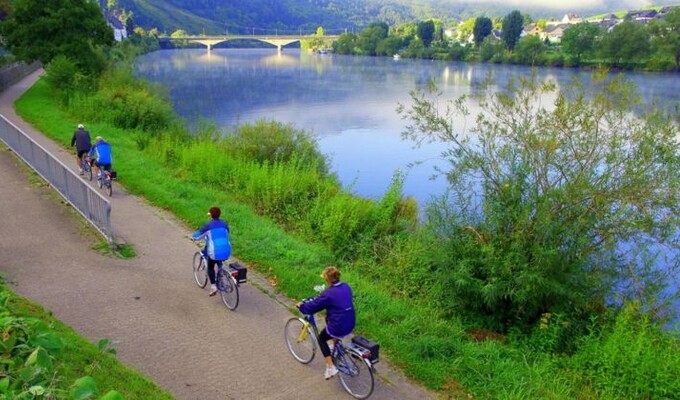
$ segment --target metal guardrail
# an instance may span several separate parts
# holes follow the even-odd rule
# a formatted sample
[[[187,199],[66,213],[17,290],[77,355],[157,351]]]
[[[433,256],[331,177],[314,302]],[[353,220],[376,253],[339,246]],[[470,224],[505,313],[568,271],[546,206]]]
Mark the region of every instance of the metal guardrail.
[[[32,139],[2,115],[0,115],[0,140],[4,141],[23,161],[31,167],[45,180],[90,223],[107,239],[109,243],[113,243],[113,234],[110,220],[111,206],[110,202],[71,169]]]

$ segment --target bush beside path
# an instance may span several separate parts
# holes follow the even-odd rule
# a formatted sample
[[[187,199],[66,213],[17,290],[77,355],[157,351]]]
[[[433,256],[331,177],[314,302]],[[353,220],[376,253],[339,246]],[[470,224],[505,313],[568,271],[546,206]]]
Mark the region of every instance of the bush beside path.
[[[12,164],[9,151],[0,153],[0,178],[4,184],[0,196],[0,218],[3,222],[0,232],[0,269],[12,290],[40,304],[93,343],[104,337],[110,338],[120,360],[142,372],[179,399],[294,399],[302,396],[311,398],[344,399],[347,395],[337,381],[324,382],[321,356],[307,367],[297,363],[287,352],[282,332],[285,321],[292,315],[284,299],[278,301],[269,293],[265,281],[251,282],[241,287],[241,303],[235,312],[228,311],[217,298],[210,298],[194,284],[190,268],[191,258],[197,247],[186,238],[190,231],[165,212],[150,206],[142,199],[128,194],[120,185],[115,187],[112,202],[112,223],[116,237],[134,245],[138,257],[130,259],[117,259],[92,249],[92,244],[100,239],[87,236],[94,232],[54,196],[47,196]],[[13,101],[39,78],[40,72],[36,72],[0,95],[0,112],[70,167],[73,163],[71,152],[58,146],[18,118],[13,109]],[[403,379],[384,362],[378,366],[380,373],[373,399],[421,399],[433,396]]]

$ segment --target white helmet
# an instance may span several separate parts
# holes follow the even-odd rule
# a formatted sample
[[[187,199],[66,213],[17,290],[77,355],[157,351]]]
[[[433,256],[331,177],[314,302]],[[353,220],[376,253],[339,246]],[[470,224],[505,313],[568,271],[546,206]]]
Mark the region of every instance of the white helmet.
[[[80,129],[84,129],[84,125],[83,124],[79,124],[78,127]]]

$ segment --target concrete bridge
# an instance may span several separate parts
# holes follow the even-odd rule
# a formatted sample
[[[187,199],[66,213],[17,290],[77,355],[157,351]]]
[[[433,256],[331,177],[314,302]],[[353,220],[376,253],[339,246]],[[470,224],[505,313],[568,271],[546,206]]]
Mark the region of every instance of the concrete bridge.
[[[193,35],[191,36],[182,36],[161,38],[160,40],[175,41],[183,40],[202,44],[210,51],[213,46],[220,43],[235,40],[255,40],[271,44],[277,47],[278,52],[282,52],[282,47],[292,43],[299,42],[303,40],[307,40],[321,38],[325,40],[334,41],[338,39],[340,35],[326,35],[322,37],[314,35],[239,35],[219,36]]]

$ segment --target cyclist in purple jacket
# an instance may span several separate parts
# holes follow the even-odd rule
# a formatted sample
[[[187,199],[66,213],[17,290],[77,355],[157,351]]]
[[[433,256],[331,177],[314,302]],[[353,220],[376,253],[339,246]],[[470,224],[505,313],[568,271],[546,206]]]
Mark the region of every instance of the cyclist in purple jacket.
[[[326,309],[326,326],[320,333],[318,338],[320,350],[325,358],[326,364],[325,379],[329,379],[339,373],[332,361],[331,354],[327,341],[336,338],[341,338],[351,333],[354,329],[356,320],[351,287],[346,283],[340,281],[340,271],[334,266],[330,266],[325,268],[321,276],[326,282],[329,287],[317,297],[309,301],[302,303],[298,303],[297,306],[303,314],[311,315]]]

